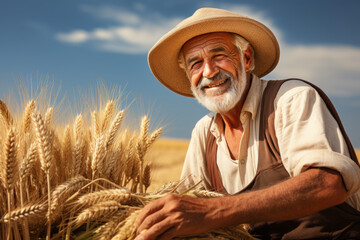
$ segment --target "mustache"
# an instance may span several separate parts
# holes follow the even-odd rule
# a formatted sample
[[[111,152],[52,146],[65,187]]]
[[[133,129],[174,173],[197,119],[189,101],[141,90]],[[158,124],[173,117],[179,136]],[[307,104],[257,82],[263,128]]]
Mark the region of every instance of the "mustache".
[[[232,83],[234,79],[234,77],[231,73],[224,70],[220,70],[216,75],[211,78],[207,78],[205,77],[201,78],[201,79],[196,87],[197,89],[201,90],[203,89],[212,83],[223,79],[227,79],[229,78]]]

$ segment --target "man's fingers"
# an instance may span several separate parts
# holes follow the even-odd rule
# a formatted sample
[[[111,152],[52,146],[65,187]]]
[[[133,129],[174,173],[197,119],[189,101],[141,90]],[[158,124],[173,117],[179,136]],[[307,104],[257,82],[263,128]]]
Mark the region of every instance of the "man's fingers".
[[[136,224],[138,227],[141,226],[145,218],[147,218],[147,217],[155,212],[159,211],[163,206],[162,202],[160,201],[161,199],[158,200],[153,202],[152,202],[145,206],[140,213],[137,218],[136,223]],[[139,233],[139,228],[138,231]]]
[[[135,239],[140,240],[146,240],[161,239],[159,238],[156,238],[171,228],[173,227],[169,224],[169,222],[166,218],[161,221],[153,225],[148,229],[144,231],[139,231],[142,233]],[[172,239],[170,238],[161,238],[162,239]]]
[[[137,233],[139,233],[146,229],[150,229],[151,227],[156,225],[156,224],[161,222],[162,221],[166,218],[166,215],[163,214],[163,211],[160,210],[160,211],[152,213],[152,214],[146,216],[138,226],[137,231]]]

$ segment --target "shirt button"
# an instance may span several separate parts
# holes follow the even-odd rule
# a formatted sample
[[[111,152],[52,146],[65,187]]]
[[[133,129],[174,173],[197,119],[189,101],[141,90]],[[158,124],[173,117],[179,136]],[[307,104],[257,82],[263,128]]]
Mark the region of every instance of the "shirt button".
[[[245,159],[242,159],[240,160],[241,164],[245,164]]]

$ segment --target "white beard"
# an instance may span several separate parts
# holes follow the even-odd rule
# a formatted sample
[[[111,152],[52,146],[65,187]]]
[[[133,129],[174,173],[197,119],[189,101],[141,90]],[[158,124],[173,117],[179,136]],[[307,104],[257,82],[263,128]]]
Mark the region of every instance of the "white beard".
[[[241,60],[241,75],[239,79],[235,80],[234,76],[230,73],[221,69],[217,75],[210,79],[206,78],[202,78],[199,83],[196,87],[191,84],[191,89],[198,102],[208,109],[213,112],[219,113],[223,113],[227,112],[233,108],[240,100],[245,90],[246,84],[246,72],[245,72],[242,59]],[[225,78],[229,78],[231,86],[223,93],[214,97],[208,96],[203,89],[204,86],[206,86],[212,82],[214,82]]]

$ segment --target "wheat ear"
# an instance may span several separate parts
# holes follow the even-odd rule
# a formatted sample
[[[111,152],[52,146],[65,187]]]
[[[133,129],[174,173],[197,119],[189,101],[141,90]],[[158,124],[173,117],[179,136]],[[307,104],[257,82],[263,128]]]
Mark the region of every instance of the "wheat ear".
[[[62,145],[63,152],[64,164],[63,162],[65,169],[67,178],[71,177],[73,174],[72,175],[73,169],[73,157],[72,144],[73,146],[71,135],[71,130],[69,125],[67,125],[64,130],[64,133]]]
[[[39,216],[40,218],[44,216],[41,215],[45,215],[46,209],[46,204],[32,204],[34,205],[29,205],[19,209],[11,211],[11,212],[5,215],[2,219],[5,223],[7,223],[11,221],[21,221],[25,220],[30,217],[32,217]]]
[[[82,163],[83,143],[83,137],[84,135],[82,130],[83,126],[83,119],[81,114],[76,117],[74,127],[74,133],[75,143],[73,149],[73,169],[74,175],[75,177],[78,173],[79,174]]]
[[[80,206],[91,206],[101,202],[112,200],[116,201],[121,204],[126,204],[130,199],[131,195],[129,191],[124,189],[110,189],[106,190],[103,190],[91,193],[86,194],[82,196],[77,200],[77,204]]]
[[[14,128],[11,128],[8,132],[7,139],[5,145],[5,158],[4,165],[5,175],[3,179],[4,181],[4,187],[9,190],[13,188],[18,176],[18,162],[16,158],[17,156],[16,141],[16,137]]]
[[[96,228],[95,235],[95,239],[104,240],[109,240],[117,233],[119,229],[122,225],[124,220],[128,217],[128,214],[125,212],[118,212],[120,213],[114,215],[109,221],[97,229]]]
[[[142,177],[143,173],[144,158],[146,150],[148,136],[149,126],[149,120],[147,116],[146,115],[142,118],[140,130],[140,134],[138,140],[136,144],[136,151],[140,165],[139,166],[139,173],[140,193],[143,193],[144,189],[143,188],[143,181]]]
[[[50,128],[51,122],[53,118],[54,113],[54,109],[55,108],[52,107],[48,108],[45,114],[45,125],[46,125],[49,130]]]
[[[146,193],[146,189],[147,190],[151,183],[151,168],[149,164],[147,164],[144,169],[144,172],[142,176],[143,186],[144,184],[145,191]]]
[[[13,118],[9,110],[8,109],[7,105],[1,100],[0,101],[0,114],[3,118],[4,119],[6,124],[8,125],[6,126],[11,126],[13,123]]]
[[[35,102],[32,100],[28,102],[27,106],[26,106],[24,111],[22,123],[23,125],[23,129],[24,133],[30,132],[31,124],[31,115],[33,111],[35,108]]]
[[[109,149],[113,143],[117,132],[123,119],[124,111],[121,111],[117,113],[116,116],[112,122],[109,128],[109,132],[108,132],[106,140],[105,139],[106,148]]]
[[[106,150],[104,142],[104,137],[102,133],[96,140],[95,150],[94,150],[91,168],[92,168],[92,175],[94,180],[96,176],[100,176],[103,172],[103,168],[104,164],[103,165],[104,158],[106,154]]]
[[[83,211],[76,217],[75,222],[76,225],[79,226],[85,222],[95,220],[101,217],[109,216],[117,212],[122,206],[121,204],[116,201],[105,201],[107,202],[102,202],[92,206],[93,207],[88,208]]]
[[[52,203],[51,208],[51,215],[52,219],[56,219],[57,215],[61,210],[64,206],[64,202],[72,195],[89,182],[90,181],[82,176],[77,176],[59,185],[55,188],[51,194]]]
[[[151,133],[149,137],[146,142],[146,152],[152,144],[158,139],[161,134],[162,134],[163,130],[164,129],[160,128]]]
[[[41,116],[37,111],[36,109],[32,112],[32,117],[36,132],[36,137],[37,141],[38,149],[37,148],[39,154],[41,165],[42,170],[46,173],[49,172],[50,166],[52,161],[51,150],[52,146],[50,140],[50,135],[48,130]]]
[[[30,173],[30,171],[34,164],[37,159],[36,156],[37,152],[37,148],[36,143],[32,143],[29,148],[26,155],[21,164],[19,174],[20,172],[20,178],[23,179],[27,177]]]
[[[204,190],[195,190],[191,192],[197,197],[202,198],[211,198],[222,197],[225,195],[220,193]]]
[[[92,111],[91,120],[92,120],[91,124],[92,132],[91,131],[92,135],[92,139],[96,139],[99,136],[100,132],[97,113],[95,110],[93,113]]]
[[[105,111],[102,123],[100,128],[103,133],[107,127],[108,124],[112,117],[116,106],[114,102],[113,101],[109,101],[106,106],[105,109]]]

